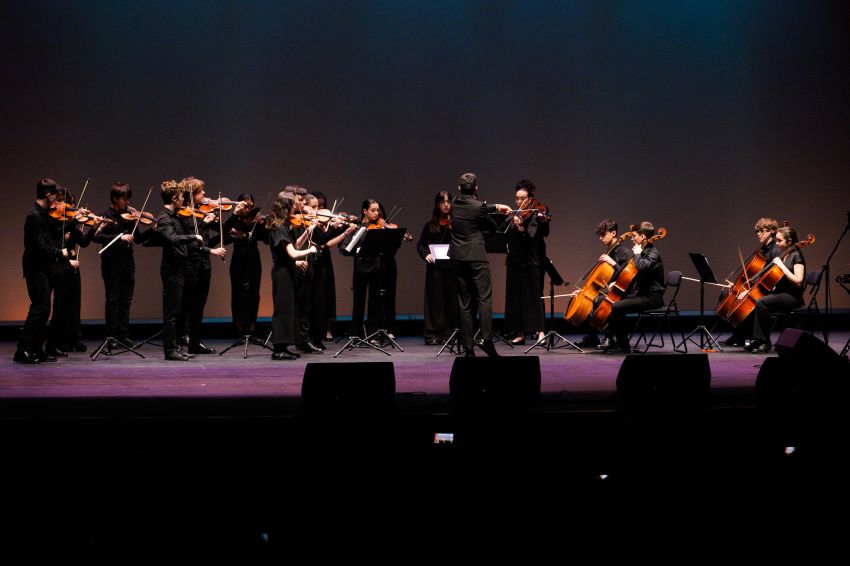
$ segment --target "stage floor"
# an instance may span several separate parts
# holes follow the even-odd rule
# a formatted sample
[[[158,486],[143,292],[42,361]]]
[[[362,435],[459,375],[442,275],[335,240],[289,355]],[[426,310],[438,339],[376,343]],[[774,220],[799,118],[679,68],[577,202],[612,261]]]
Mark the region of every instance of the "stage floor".
[[[438,356],[439,347],[423,345],[421,337],[408,336],[397,339],[404,352],[390,348],[388,356],[369,348],[350,349],[333,358],[345,341],[327,343],[328,350],[321,354],[304,354],[296,361],[272,361],[268,350],[253,345],[249,347],[247,359],[243,357],[244,348],[237,347],[224,354],[202,355],[188,362],[165,361],[160,347],[148,343],[138,350],[145,359],[129,353],[109,357],[102,355],[92,362],[90,356],[99,343],[88,341],[88,352],[70,354],[54,363],[23,365],[12,361],[15,345],[11,342],[0,343],[0,397],[3,401],[50,399],[97,399],[103,401],[111,399],[274,399],[298,403],[306,363],[338,364],[344,373],[346,363],[390,361],[394,364],[397,408],[436,407],[449,396],[449,379],[455,355],[447,350]],[[611,399],[616,391],[616,379],[625,356],[604,354],[596,351],[583,353],[568,347],[550,351],[538,347],[525,354],[530,344],[512,348],[497,341],[497,349],[504,356],[539,356],[541,371],[541,394],[547,400],[569,406],[589,406]],[[768,355],[749,354],[739,347],[709,354],[712,394],[729,394],[745,399],[753,396],[756,377],[763,361]],[[848,332],[836,332],[829,339],[833,349],[840,350],[847,339]],[[205,343],[220,352],[232,341],[212,340]],[[667,347],[647,355],[672,352],[668,339]],[[567,334],[567,339],[577,341],[580,336]],[[690,347],[689,353],[699,352],[698,347]]]

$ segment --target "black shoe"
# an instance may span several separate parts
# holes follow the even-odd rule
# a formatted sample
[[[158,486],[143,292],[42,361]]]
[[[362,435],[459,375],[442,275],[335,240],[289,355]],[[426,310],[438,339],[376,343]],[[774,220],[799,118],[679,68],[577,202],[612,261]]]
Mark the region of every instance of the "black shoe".
[[[750,352],[754,349],[758,347],[762,344],[762,341],[757,339],[750,340],[746,340],[744,346],[744,351]]]
[[[188,350],[189,354],[213,354],[216,352],[215,349],[206,347],[204,344],[199,342],[200,343],[189,345]]]
[[[275,352],[271,355],[271,359],[275,361],[291,360],[295,360],[296,356],[292,354],[287,351],[283,351],[279,352]]]
[[[613,340],[609,337],[605,337],[600,343],[596,345],[596,348],[600,350],[605,350],[613,346]]]
[[[490,357],[501,357],[496,350],[494,345],[492,341],[483,341],[481,344],[481,349]]]
[[[190,343],[190,339],[189,335],[184,335],[179,339],[178,343],[182,346],[188,346]]]
[[[67,357],[68,355],[67,351],[58,348],[53,346],[46,346],[46,353],[55,358],[62,357]]]
[[[178,350],[172,350],[172,351],[165,353],[164,359],[170,361],[188,361],[192,358]]]
[[[76,342],[72,347],[73,351],[78,352],[83,352],[87,351],[87,345],[81,342]]]
[[[721,344],[724,346],[731,347],[741,347],[745,346],[745,340],[742,338],[732,336]]]
[[[298,346],[299,350],[306,353],[321,353],[322,349],[312,343],[308,340],[309,341],[304,342]]]
[[[475,353],[474,350],[468,350],[464,352],[463,357],[475,357]]]
[[[15,352],[13,359],[15,362],[27,364],[38,364],[39,360],[35,354],[26,350],[20,350],[20,349]]]
[[[594,348],[599,345],[599,341],[597,337],[591,335],[587,335],[580,340],[576,345],[580,348],[585,349]]]
[[[604,350],[604,354],[628,354],[630,351],[630,349],[626,347],[622,347],[617,344],[615,344],[610,347]]]
[[[189,359],[195,358],[196,356],[192,354],[190,354],[183,350],[182,347],[178,346],[177,351],[179,353]]]
[[[315,339],[310,340],[311,343],[322,351],[325,351],[327,348],[324,344],[321,339],[317,339],[313,338]]]
[[[772,352],[772,345],[768,342],[761,342],[750,350],[750,352],[756,354],[764,354]]]
[[[39,363],[56,362],[57,358],[47,353],[42,351],[43,352],[34,352],[34,355]]]
[[[438,345],[441,343],[435,338],[426,338],[425,341],[425,345],[429,346],[433,346]]]

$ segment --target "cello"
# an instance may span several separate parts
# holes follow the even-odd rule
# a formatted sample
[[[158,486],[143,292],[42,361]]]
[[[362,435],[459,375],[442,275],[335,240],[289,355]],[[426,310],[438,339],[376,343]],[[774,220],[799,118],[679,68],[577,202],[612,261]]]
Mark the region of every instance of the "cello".
[[[590,321],[591,326],[597,330],[601,331],[604,327],[608,318],[610,315],[613,304],[624,298],[638,271],[633,257],[622,270],[614,283],[611,287],[609,292],[599,304],[592,314]],[[651,237],[647,238],[644,244],[644,248],[651,244],[657,240],[666,237],[667,231],[663,227],[657,229],[657,233]],[[638,230],[639,226],[635,225],[630,225],[630,233],[634,234]]]
[[[761,246],[758,247],[750,257],[734,282],[729,289],[725,290],[721,295],[715,310],[716,314],[726,320],[737,302],[737,296],[746,289],[747,282],[760,273],[767,263],[766,258],[760,252]]]
[[[755,308],[757,300],[771,293],[785,274],[779,266],[771,262],[768,266],[750,280],[751,286],[735,295],[735,304],[731,307],[727,319],[734,328],[746,320]],[[778,259],[783,260],[793,251],[812,244],[816,242],[814,234],[808,234],[807,238],[798,242],[784,250]]]
[[[575,326],[581,325],[592,313],[594,306],[594,301],[601,291],[606,288],[616,268],[599,259],[596,264],[579,280],[584,282],[581,288],[576,292],[568,305],[563,317]],[[633,235],[633,232],[627,231],[617,238],[615,242],[606,250],[606,255],[610,255],[614,249],[629,237]]]

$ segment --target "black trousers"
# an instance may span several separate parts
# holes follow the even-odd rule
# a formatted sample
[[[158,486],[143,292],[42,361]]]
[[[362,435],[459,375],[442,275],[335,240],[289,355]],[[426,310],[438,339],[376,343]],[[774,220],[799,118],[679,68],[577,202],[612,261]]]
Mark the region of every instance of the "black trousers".
[[[260,291],[262,275],[262,267],[259,256],[242,259],[234,256],[229,269],[231,288],[231,311],[234,324],[238,333],[253,330],[257,319],[260,300]]]
[[[788,312],[803,305],[803,302],[801,298],[788,293],[777,293],[764,296],[757,301],[754,311],[750,316],[752,320],[752,338],[763,342],[770,343],[771,318],[770,314]]]
[[[47,333],[47,326],[51,311],[51,296],[53,289],[51,279],[46,272],[35,272],[28,274],[25,278],[28,294],[31,302],[17,347],[20,350],[26,350],[32,352],[42,352]]]
[[[611,314],[609,315],[607,333],[614,336],[621,347],[628,348],[629,344],[628,337],[629,333],[628,322],[626,318],[626,314],[643,312],[651,309],[660,308],[663,304],[663,293],[654,293],[649,295],[624,298],[613,304]]]
[[[390,258],[383,261],[383,277],[381,290],[381,294],[383,298],[383,312],[382,327],[392,334],[396,334],[396,300],[397,278],[397,265],[394,258]]]
[[[314,274],[313,264],[311,262],[306,272],[296,271],[295,279],[296,307],[298,314],[298,334],[300,337],[300,342],[304,342],[313,336],[311,329],[311,318],[313,303],[313,296]]]
[[[335,296],[335,283],[333,266],[329,258],[319,257],[314,267],[310,320],[310,335],[315,345],[324,340],[329,329],[329,321],[336,317]]]
[[[505,317],[505,325],[508,333],[518,335],[544,330],[545,322],[544,304],[542,298],[542,268],[536,265],[518,266],[508,264],[506,272]]]
[[[447,338],[458,325],[458,310],[457,275],[454,269],[439,269],[429,264],[426,273],[424,300],[424,318],[423,335],[425,339],[438,339]]]
[[[294,264],[279,264],[273,266],[271,270],[273,302],[273,311],[271,323],[272,333],[272,341],[277,351],[286,346],[301,343],[305,338],[299,335],[298,310],[295,297],[296,297],[295,269]]]
[[[187,268],[185,285],[178,324],[178,330],[180,337],[189,334],[190,344],[198,344],[201,340],[201,329],[204,311],[209,292],[211,279],[211,267],[203,265],[191,264]]]
[[[160,272],[163,285],[163,347],[166,354],[178,349],[178,319],[180,315],[186,281],[186,274],[184,270],[170,271]]]
[[[131,306],[134,294],[135,280],[135,269],[134,258],[130,257],[108,258],[103,259],[101,265],[101,274],[104,282],[105,294],[105,323],[107,336],[119,338],[129,338],[129,323]]]
[[[75,302],[79,303],[79,276],[75,276],[75,272],[69,265],[59,272],[51,276],[51,285],[53,289],[53,306],[47,333],[47,346],[52,347],[58,347],[62,349],[70,349],[69,344],[76,342],[76,329],[74,323]]]
[[[493,329],[492,320],[492,287],[489,263],[485,261],[475,261],[473,262],[456,262],[459,318],[462,343],[465,351],[472,351],[474,346],[473,339],[473,311],[477,308],[480,321],[481,338],[485,341],[491,341]]]
[[[383,315],[384,303],[381,295],[382,283],[382,273],[379,269],[367,272],[359,272],[355,270],[353,274],[353,308],[350,335],[364,337],[366,332],[364,321],[368,292],[368,316],[370,333],[383,328]]]

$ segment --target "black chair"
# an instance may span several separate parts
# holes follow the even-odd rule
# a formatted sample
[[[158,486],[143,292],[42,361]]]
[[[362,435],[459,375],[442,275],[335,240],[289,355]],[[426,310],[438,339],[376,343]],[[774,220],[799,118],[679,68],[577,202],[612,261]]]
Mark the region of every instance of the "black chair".
[[[806,272],[805,287],[804,296],[807,291],[809,295],[808,303],[802,306],[785,313],[772,313],[771,318],[771,330],[782,330],[789,327],[801,330],[813,335],[816,327],[820,328],[824,341],[827,341],[826,326],[822,324],[821,315],[817,299],[823,276],[823,269],[820,268]]]
[[[630,338],[638,333],[638,337],[631,348],[640,353],[645,353],[652,347],[661,348],[665,347],[664,332],[664,325],[666,324],[674,352],[687,353],[687,346],[680,319],[680,315],[677,303],[677,296],[681,285],[682,271],[670,271],[666,278],[666,286],[668,290],[672,290],[672,294],[666,304],[660,308],[646,311],[638,314],[637,320]],[[671,319],[675,319],[681,336],[681,342],[677,345],[673,333],[673,328],[671,324]],[[647,340],[647,321],[652,321],[652,335]],[[645,345],[643,350],[638,349],[642,341]],[[660,338],[660,344],[655,344],[656,337]]]

